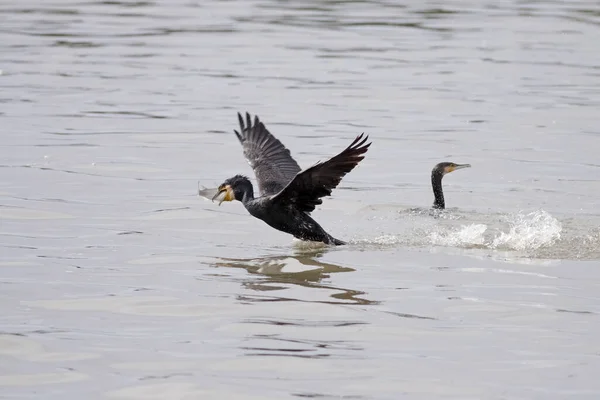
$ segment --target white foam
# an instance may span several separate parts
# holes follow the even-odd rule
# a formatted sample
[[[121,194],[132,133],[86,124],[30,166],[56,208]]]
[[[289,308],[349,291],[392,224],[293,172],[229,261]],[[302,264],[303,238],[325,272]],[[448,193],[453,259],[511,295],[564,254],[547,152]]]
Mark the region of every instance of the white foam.
[[[543,210],[538,210],[527,214],[519,213],[515,215],[509,216],[509,231],[500,233],[491,243],[490,247],[494,249],[499,248],[517,250],[535,250],[545,246],[550,246],[560,239],[561,235],[562,227],[561,223],[547,212]]]
[[[484,234],[488,227],[484,224],[471,224],[469,225],[463,225],[456,230],[435,231],[430,233],[429,237],[432,244],[437,245],[459,247],[463,247],[480,246],[485,245],[485,239]]]
[[[437,216],[432,219],[429,215],[402,219],[403,225],[393,227],[399,232],[392,234],[379,233],[375,238],[356,238],[350,242],[386,247],[402,245],[410,247],[443,247],[473,250],[494,250],[486,256],[513,260],[516,253],[524,260],[532,258],[562,258],[573,246],[564,247],[569,240],[561,222],[546,211],[540,209],[532,212],[520,212],[511,214],[475,215],[462,214],[461,219],[469,219],[473,222],[456,225],[452,220],[442,219]],[[599,254],[600,233],[594,232],[577,238],[579,257],[589,257]],[[380,225],[379,230],[385,229]],[[385,217],[381,217],[385,223]]]
[[[475,224],[463,225],[457,228],[438,227],[429,234],[430,243],[434,245],[453,247],[480,247],[492,249],[513,250],[521,251],[534,250],[551,245],[561,238],[562,225],[558,220],[545,211],[540,210],[532,212],[507,215],[506,220],[508,226],[506,231],[497,228],[490,233],[487,224]]]
[[[401,241],[398,236],[390,235],[382,235],[370,240],[365,242],[372,244],[388,245],[397,244],[401,242]]]

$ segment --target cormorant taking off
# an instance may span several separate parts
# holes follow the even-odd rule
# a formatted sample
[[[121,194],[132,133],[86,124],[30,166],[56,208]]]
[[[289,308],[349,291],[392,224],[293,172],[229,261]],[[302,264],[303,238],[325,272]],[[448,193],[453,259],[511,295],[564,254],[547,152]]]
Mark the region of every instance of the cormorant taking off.
[[[369,136],[359,135],[345,150],[327,161],[318,163],[302,171],[285,146],[269,132],[256,115],[253,124],[250,115],[246,112],[246,122],[238,112],[240,132],[234,131],[242,145],[244,154],[248,162],[255,172],[261,197],[254,198],[253,185],[247,177],[238,174],[219,185],[218,192],[212,199],[220,202],[237,200],[241,201],[250,214],[276,229],[290,234],[299,239],[337,245],[341,245],[346,243],[329,235],[310,215],[317,205],[322,204],[322,197],[331,195],[332,190],[338,185],[343,177],[353,169],[363,158],[371,143],[365,144]]]
[[[433,169],[431,175],[431,179],[434,195],[435,201],[434,199],[433,209],[445,209],[445,203],[443,191],[442,186],[442,180],[445,175],[456,170],[471,167],[471,164],[456,164],[452,162],[443,162],[436,165]]]

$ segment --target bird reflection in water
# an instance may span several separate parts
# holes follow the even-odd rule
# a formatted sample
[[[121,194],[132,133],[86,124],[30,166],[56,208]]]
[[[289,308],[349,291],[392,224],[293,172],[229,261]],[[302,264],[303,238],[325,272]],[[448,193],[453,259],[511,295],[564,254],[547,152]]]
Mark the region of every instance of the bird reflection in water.
[[[262,280],[251,279],[243,283],[244,287],[253,290],[262,292],[275,291],[287,289],[286,285],[294,285],[312,288],[332,290],[338,292],[329,296],[335,300],[318,302],[330,304],[358,304],[365,305],[378,304],[378,302],[360,298],[365,292],[337,287],[321,283],[323,279],[329,278],[331,273],[352,272],[356,269],[323,262],[317,260],[329,249],[325,246],[316,247],[298,247],[293,255],[272,255],[263,257],[247,258],[217,258],[218,262],[211,264],[215,267],[242,268],[252,274],[265,276]],[[246,296],[240,295],[239,299],[246,302],[269,301],[306,301],[287,297],[261,295],[255,296]]]

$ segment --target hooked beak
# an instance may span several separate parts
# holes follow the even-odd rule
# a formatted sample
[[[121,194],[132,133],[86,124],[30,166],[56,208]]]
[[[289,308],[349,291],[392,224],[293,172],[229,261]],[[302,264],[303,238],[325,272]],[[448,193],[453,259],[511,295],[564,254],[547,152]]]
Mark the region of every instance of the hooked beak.
[[[469,164],[456,164],[454,168],[453,169],[453,170],[457,170],[466,168],[470,168],[472,166]]]
[[[219,192],[213,196],[212,201],[216,201],[215,200],[219,201],[219,207],[223,201],[233,201],[235,198],[234,193],[230,185],[227,185],[219,187]]]

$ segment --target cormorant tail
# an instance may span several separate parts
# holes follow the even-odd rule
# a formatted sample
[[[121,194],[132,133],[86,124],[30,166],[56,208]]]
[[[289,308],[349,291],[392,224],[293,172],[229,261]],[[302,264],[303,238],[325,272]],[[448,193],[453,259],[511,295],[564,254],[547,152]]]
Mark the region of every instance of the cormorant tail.
[[[331,240],[332,238],[332,243],[337,246],[340,245],[345,245],[348,243],[343,241],[332,237]]]

